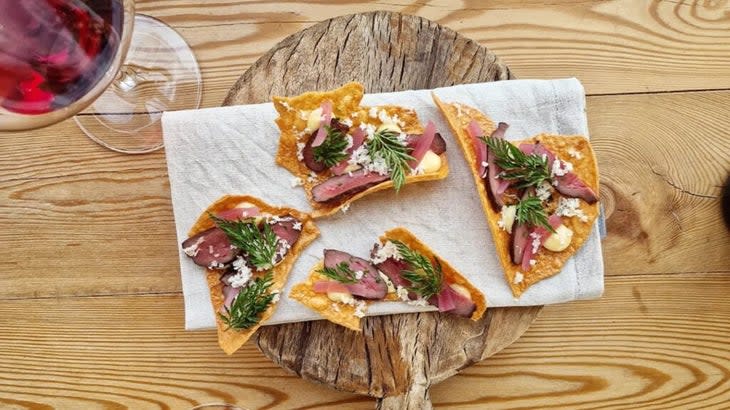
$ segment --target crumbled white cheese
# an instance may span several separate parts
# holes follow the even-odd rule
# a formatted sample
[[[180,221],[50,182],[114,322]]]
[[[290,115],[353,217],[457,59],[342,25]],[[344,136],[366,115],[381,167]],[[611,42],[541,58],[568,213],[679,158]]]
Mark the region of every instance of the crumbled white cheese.
[[[277,303],[280,299],[280,292],[274,292],[271,301],[273,303]]]
[[[340,123],[347,126],[348,127],[352,127],[353,123],[353,120],[350,118],[344,118],[340,120]]]
[[[183,249],[184,253],[190,257],[194,257],[198,254],[199,250],[199,246],[204,240],[204,236],[203,238],[202,236],[197,239],[195,243],[188,247]]]
[[[481,165],[486,168],[489,165],[487,161],[483,161],[482,160]]]
[[[346,214],[350,208],[351,204],[349,203],[347,203],[340,208],[342,209],[340,209],[343,214]]]
[[[420,164],[415,167],[416,168],[411,169],[411,170],[410,174],[415,176],[416,175],[423,175],[425,172],[423,166]]]
[[[291,245],[286,240],[279,238],[278,243],[282,245],[278,247],[278,249],[277,253],[282,257],[284,256],[291,247]]]
[[[588,217],[580,207],[580,200],[577,198],[570,198],[560,197],[556,210],[556,214],[560,216],[573,217],[577,217],[580,221],[584,222],[588,222]]]
[[[355,275],[355,279],[359,281],[364,276],[364,272],[361,270],[359,270],[354,272]]]
[[[318,176],[314,171],[310,171],[308,178],[307,176],[307,181],[311,183],[312,183],[318,180]]]
[[[401,256],[396,245],[390,241],[386,241],[384,245],[376,244],[376,250],[373,257],[371,257],[371,262],[375,264],[381,263],[390,258],[392,258],[395,260],[401,260]]]
[[[302,223],[300,221],[296,221],[293,225],[292,228],[295,230],[301,231],[302,229]]]
[[[568,172],[572,172],[573,168],[572,163],[565,161],[556,158],[553,162],[551,172],[551,176],[565,176]]]
[[[364,301],[361,300],[356,302],[354,316],[361,318],[365,316],[365,310],[367,306]]]
[[[397,291],[396,290],[393,283],[387,275],[380,271],[378,271],[378,273],[380,277],[385,283],[387,287],[388,291],[386,292],[390,293],[394,293]]]
[[[522,282],[524,278],[524,276],[520,271],[516,272],[513,282],[513,284],[518,284]]]
[[[542,184],[537,187],[535,192],[537,197],[542,201],[546,201],[547,200],[551,197],[552,193],[552,189],[551,185],[547,181],[543,181]]]
[[[351,148],[353,146],[353,142],[354,142],[353,138],[351,135],[347,134],[345,137],[347,142],[346,148],[345,148],[346,150]]]
[[[378,114],[377,112],[377,108],[375,107],[370,107],[369,111],[368,112],[368,116],[371,118],[377,118]]]
[[[209,269],[222,269],[226,266],[225,265],[217,261],[212,261],[208,266]]]
[[[582,154],[578,151],[571,147],[572,148],[569,148],[567,152],[568,152],[569,156],[576,159],[582,159]]]
[[[453,103],[457,110],[457,117],[461,117],[462,115],[462,108],[461,104],[457,103]]]
[[[304,160],[303,151],[304,147],[305,149],[306,144],[302,142],[297,142],[296,147],[297,145],[297,158],[299,161],[303,161]]]
[[[292,177],[290,184],[292,188],[294,188],[298,186],[302,186],[303,184],[303,183],[302,179],[298,177],[294,177],[293,179]]]
[[[396,294],[400,300],[405,301],[410,301],[410,299],[408,295],[409,293],[407,289],[402,286],[398,285],[396,289]]]
[[[535,232],[533,232],[529,235],[531,239],[532,237],[532,243],[531,241],[532,249],[532,254],[536,254],[541,244],[541,235]]]
[[[233,261],[232,265],[236,272],[235,274],[229,277],[228,282],[229,285],[235,288],[239,288],[244,286],[250,281],[252,274],[251,269],[246,265],[246,261],[240,256],[235,260]]]
[[[535,266],[537,262],[535,259],[530,259],[529,262],[530,266]]]

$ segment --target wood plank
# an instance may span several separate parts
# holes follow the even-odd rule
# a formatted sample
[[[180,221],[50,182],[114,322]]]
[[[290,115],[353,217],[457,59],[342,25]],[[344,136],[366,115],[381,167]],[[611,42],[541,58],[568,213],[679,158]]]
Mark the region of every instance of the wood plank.
[[[4,246],[0,247],[0,298],[37,297],[180,291],[177,249],[163,152],[139,156],[124,156],[106,150],[71,132],[69,123],[26,134],[20,145],[15,138],[0,139],[0,183],[0,240]],[[608,217],[609,236],[603,244],[607,275],[730,270],[730,239],[720,221],[719,188],[730,166],[730,138],[730,122],[725,109],[730,103],[730,91],[647,95],[588,97],[589,124],[601,171],[601,192]],[[55,135],[70,135],[74,137],[51,138]]]
[[[730,399],[730,348],[727,343],[730,319],[730,276],[715,274],[683,274],[646,277],[608,277],[606,293],[603,299],[546,307],[540,317],[519,341],[495,356],[432,388],[434,406],[445,409],[518,408],[719,408]],[[262,356],[251,344],[230,358],[219,351],[213,331],[183,332],[182,303],[180,295],[157,295],[1,301],[0,313],[0,407],[41,408],[52,405],[61,408],[187,408],[198,403],[224,400],[253,408],[287,409],[373,408],[372,399],[336,392],[287,374]]]
[[[194,48],[203,69],[205,84],[204,106],[218,105],[243,70],[267,50],[285,37],[322,20],[340,15],[377,10],[399,11],[428,18],[460,32],[496,52],[510,67],[518,78],[547,78],[575,76],[582,80],[590,94],[605,94],[677,90],[730,89],[730,71],[726,69],[730,61],[730,2],[648,1],[620,0],[569,1],[535,0],[516,3],[504,0],[487,2],[467,1],[349,1],[341,4],[296,2],[223,0],[184,5],[168,0],[142,1],[138,7],[140,11],[160,18],[179,30]]]

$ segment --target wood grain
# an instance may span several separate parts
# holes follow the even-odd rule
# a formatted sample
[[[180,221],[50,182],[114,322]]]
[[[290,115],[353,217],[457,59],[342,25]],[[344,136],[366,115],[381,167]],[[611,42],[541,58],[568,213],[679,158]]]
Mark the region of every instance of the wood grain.
[[[527,308],[490,309],[480,321],[456,320],[448,315],[435,313],[372,317],[364,320],[363,332],[353,332],[329,322],[287,324],[263,328],[254,336],[260,349],[277,364],[307,379],[325,384],[340,390],[378,397],[377,409],[432,409],[429,393],[431,384],[446,379],[465,367],[494,354],[517,339],[537,316],[541,306]],[[497,81],[511,79],[509,69],[489,50],[454,32],[423,18],[381,11],[340,17],[322,22],[287,38],[261,57],[236,83],[224,101],[224,105],[246,104],[268,101],[275,95],[295,95],[312,90],[328,90],[352,80],[362,83],[368,92],[385,92],[438,87],[461,83]]]
[[[709,1],[700,0],[656,1],[649,0],[577,1],[488,1],[352,1],[336,4],[325,2],[294,2],[219,0],[213,3],[203,2],[181,6],[175,0],[140,1],[138,11],[159,17],[179,30],[193,46],[201,63],[205,82],[204,106],[217,105],[243,69],[283,38],[325,19],[341,15],[378,10],[396,11],[422,16],[460,32],[499,54],[519,78],[543,78],[575,76],[582,80],[590,94],[602,94],[730,88],[730,72],[726,68],[730,62],[727,46],[730,41],[730,2],[725,0]]]
[[[545,307],[544,312],[522,338],[497,355],[432,388],[431,396],[438,409],[573,408],[577,409],[668,408],[697,409],[725,408],[730,396],[730,346],[726,343],[730,330],[730,277],[726,274],[692,274],[608,277],[604,299]],[[151,296],[95,297],[0,301],[0,408],[84,408],[185,409],[197,403],[226,400],[253,409],[372,409],[372,399],[334,391],[289,375],[258,352],[251,342],[230,358],[217,349],[215,332],[183,332],[182,297],[168,294]]]
[[[12,139],[0,139],[0,151],[11,154],[0,156],[0,238],[0,298],[44,297],[180,291],[176,242],[163,152],[140,156],[120,156],[88,142],[76,129],[74,137],[53,138],[64,127],[59,125],[27,135],[22,146]],[[719,188],[730,167],[730,119],[725,112],[730,103],[730,91],[588,97],[589,125],[601,172],[601,193],[608,217],[609,237],[603,242],[607,275],[713,271],[730,271],[730,239],[720,222]]]

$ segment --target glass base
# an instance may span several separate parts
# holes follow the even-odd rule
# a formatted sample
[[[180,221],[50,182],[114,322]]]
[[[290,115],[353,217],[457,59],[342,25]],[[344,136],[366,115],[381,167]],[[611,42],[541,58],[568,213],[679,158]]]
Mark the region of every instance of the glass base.
[[[125,62],[111,86],[88,108],[74,117],[78,125],[90,139],[114,151],[131,154],[151,152],[163,147],[161,119],[162,112],[198,108],[201,100],[202,86],[200,71],[193,52],[180,35],[164,23],[149,16],[136,15],[131,43]]]

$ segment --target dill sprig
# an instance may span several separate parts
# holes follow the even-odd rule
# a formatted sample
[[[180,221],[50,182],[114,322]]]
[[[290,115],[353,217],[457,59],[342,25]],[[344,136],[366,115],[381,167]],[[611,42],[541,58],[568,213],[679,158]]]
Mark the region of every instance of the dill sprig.
[[[407,289],[417,294],[424,299],[428,299],[441,291],[443,280],[443,274],[441,265],[438,259],[435,259],[433,264],[423,255],[413,250],[403,243],[396,240],[390,240],[395,244],[402,259],[410,266],[410,270],[403,270],[400,275],[412,284]]]
[[[242,250],[248,261],[260,271],[270,269],[274,264],[274,259],[277,248],[278,238],[271,228],[265,221],[261,231],[253,218],[249,218],[242,220],[230,221],[219,218],[209,213],[209,216],[220,229],[225,233],[232,245]]]
[[[347,157],[346,148],[347,150],[348,140],[345,134],[339,129],[329,126],[325,126],[325,128],[327,135],[321,145],[313,148],[314,161],[324,164],[328,168],[329,168],[337,164]]]
[[[502,180],[515,180],[515,188],[521,189],[533,186],[537,187],[544,181],[550,179],[550,172],[547,159],[540,155],[534,154],[528,155],[522,152],[518,147],[503,139],[492,137],[480,137],[495,155],[497,164],[505,172],[499,176]]]
[[[415,159],[410,155],[411,149],[398,139],[399,134],[393,131],[384,130],[373,134],[372,138],[368,141],[366,146],[368,151],[373,159],[379,156],[384,160],[387,167],[396,192],[405,184],[405,179],[407,174],[410,170],[408,163]]]
[[[555,231],[549,223],[548,221],[548,217],[540,199],[536,196],[530,195],[520,200],[516,207],[516,219],[518,223],[525,224],[532,226],[541,226],[554,233]]]
[[[317,271],[319,273],[329,278],[341,283],[348,284],[353,284],[358,282],[356,275],[349,266],[347,262],[341,262],[333,268],[324,267],[324,268]]]
[[[259,314],[265,310],[272,301],[276,294],[269,291],[273,283],[273,275],[270,270],[265,276],[254,279],[248,286],[242,289],[232,302],[230,308],[226,308],[226,315],[219,313],[220,319],[227,325],[227,329],[244,330],[256,325],[260,321]]]

